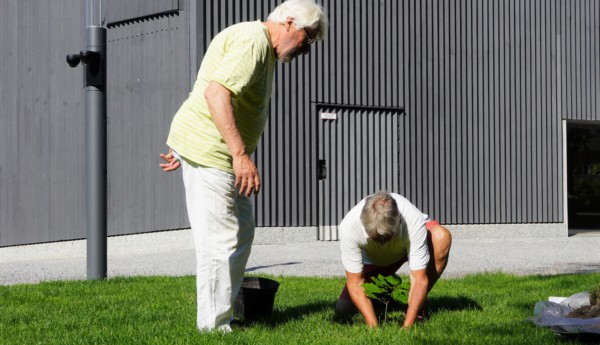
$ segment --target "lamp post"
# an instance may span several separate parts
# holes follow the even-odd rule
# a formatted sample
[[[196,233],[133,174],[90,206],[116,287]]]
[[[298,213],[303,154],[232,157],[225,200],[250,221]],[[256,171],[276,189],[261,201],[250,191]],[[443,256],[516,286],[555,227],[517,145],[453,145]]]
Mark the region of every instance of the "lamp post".
[[[107,271],[107,179],[106,96],[106,26],[105,22],[106,14],[106,1],[100,0],[86,0],[86,14],[85,49],[78,54],[67,54],[67,61],[71,67],[75,67],[81,62],[84,69],[85,107],[86,182],[87,251],[87,276],[88,280],[106,279]]]

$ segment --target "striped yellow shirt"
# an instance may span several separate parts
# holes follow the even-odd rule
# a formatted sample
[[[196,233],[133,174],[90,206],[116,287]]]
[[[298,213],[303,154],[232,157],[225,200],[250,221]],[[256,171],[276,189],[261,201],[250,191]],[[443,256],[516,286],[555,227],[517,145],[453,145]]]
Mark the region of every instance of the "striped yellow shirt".
[[[237,126],[247,151],[250,154],[254,152],[265,126],[271,92],[274,69],[277,59],[272,48],[266,27],[259,21],[241,23],[228,27],[213,38],[202,62],[194,87],[188,98],[182,105],[174,117],[166,144],[187,160],[203,166],[216,168],[223,171],[233,173],[231,154],[223,138],[213,122],[203,92],[211,81],[216,81],[231,91],[233,108]]]

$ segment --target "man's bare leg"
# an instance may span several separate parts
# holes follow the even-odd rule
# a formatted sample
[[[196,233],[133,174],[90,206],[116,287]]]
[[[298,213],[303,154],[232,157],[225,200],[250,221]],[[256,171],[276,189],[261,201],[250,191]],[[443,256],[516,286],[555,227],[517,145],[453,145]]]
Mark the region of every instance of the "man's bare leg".
[[[452,242],[452,236],[448,229],[436,223],[428,226],[428,244],[430,252],[430,261],[427,270],[429,281],[428,291],[430,291],[444,271],[447,265]]]

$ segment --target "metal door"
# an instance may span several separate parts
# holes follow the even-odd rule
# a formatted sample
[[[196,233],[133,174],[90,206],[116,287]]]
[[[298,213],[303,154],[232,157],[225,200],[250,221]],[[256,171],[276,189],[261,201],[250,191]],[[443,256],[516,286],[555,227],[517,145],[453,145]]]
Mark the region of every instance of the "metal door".
[[[398,133],[402,133],[399,119],[403,108],[356,107],[352,106],[319,104],[316,108],[319,117],[318,130],[318,176],[319,180],[318,193],[318,240],[338,240],[338,225],[348,211],[359,201],[368,195],[381,190],[397,191],[398,185],[399,153],[398,155],[399,140]]]

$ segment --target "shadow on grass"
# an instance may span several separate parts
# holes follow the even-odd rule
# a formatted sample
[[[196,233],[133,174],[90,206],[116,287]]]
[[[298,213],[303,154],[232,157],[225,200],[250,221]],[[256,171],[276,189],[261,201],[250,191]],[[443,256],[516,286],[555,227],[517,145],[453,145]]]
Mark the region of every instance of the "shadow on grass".
[[[481,306],[474,300],[468,297],[464,296],[453,297],[449,296],[443,296],[439,297],[428,297],[424,307],[432,314],[442,310],[447,311],[474,310],[483,310]]]
[[[335,312],[335,304],[330,301],[323,300],[302,305],[273,310],[271,318],[258,318],[251,320],[245,320],[244,323],[247,327],[255,324],[259,324],[269,327],[273,327],[290,322],[303,319],[312,314],[333,311],[332,322],[347,325],[352,325],[357,322],[362,322],[362,317],[357,311],[348,313]],[[463,296],[458,297],[434,297],[428,298],[425,307],[429,313],[429,318],[439,311],[481,310],[483,309],[477,302],[470,298]],[[407,307],[396,303],[390,303],[388,312],[401,311],[405,311]],[[383,309],[383,305],[376,306],[376,313],[382,313]]]
[[[428,318],[432,317],[436,313],[440,311],[450,311],[473,310],[482,310],[482,307],[473,299],[463,296],[457,297],[428,297],[425,306],[425,310],[427,310]],[[357,310],[353,312],[347,312],[343,313],[339,312],[335,312],[332,321],[340,324],[351,325],[358,321],[363,322]],[[405,313],[408,306],[393,302],[388,305],[388,313],[392,313],[398,311]],[[372,301],[377,315],[383,314],[385,308],[384,304],[378,301]],[[359,316],[357,320],[357,315]]]
[[[559,335],[559,338],[562,342],[576,344],[580,343],[587,344],[600,344],[600,334],[584,333],[574,334],[563,334]]]

